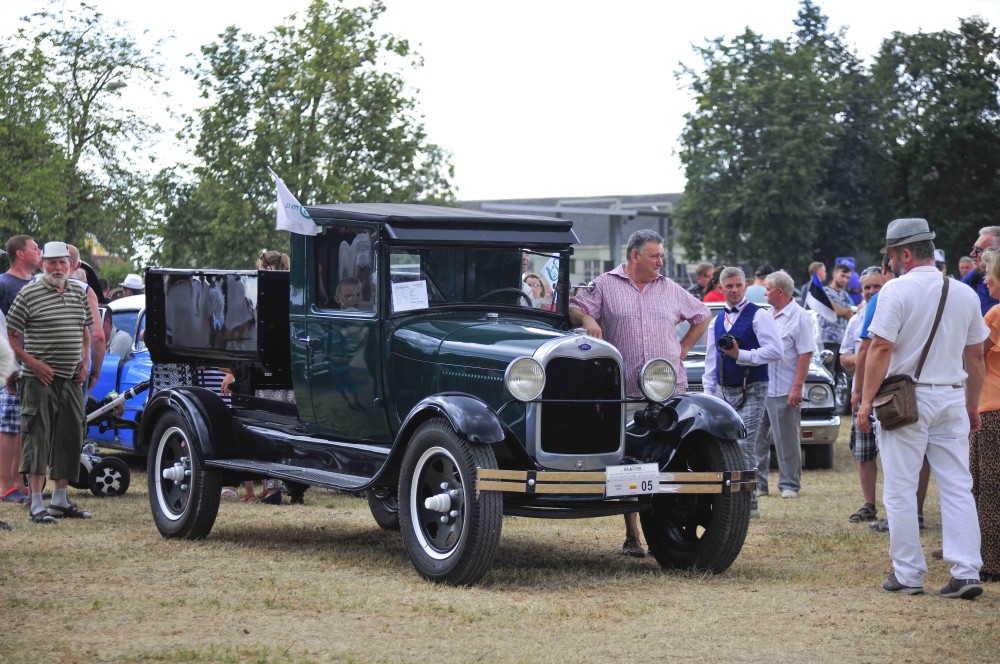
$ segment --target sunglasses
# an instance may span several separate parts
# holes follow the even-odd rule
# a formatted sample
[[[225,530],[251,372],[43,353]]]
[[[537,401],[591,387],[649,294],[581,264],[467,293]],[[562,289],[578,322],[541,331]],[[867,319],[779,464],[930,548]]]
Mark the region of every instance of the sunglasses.
[[[861,277],[865,276],[869,274],[882,274],[883,270],[880,266],[871,266],[866,268],[862,271],[860,275]]]

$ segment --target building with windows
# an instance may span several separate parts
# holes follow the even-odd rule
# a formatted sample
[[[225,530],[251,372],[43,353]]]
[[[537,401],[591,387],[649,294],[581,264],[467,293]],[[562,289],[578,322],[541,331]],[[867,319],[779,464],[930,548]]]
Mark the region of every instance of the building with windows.
[[[571,198],[544,198],[462,201],[462,208],[504,213],[531,214],[570,219],[581,244],[576,246],[570,270],[572,283],[585,283],[624,261],[627,239],[634,231],[645,228],[656,230],[665,240],[666,259],[663,272],[680,284],[686,286],[692,283],[694,266],[698,261],[689,261],[677,239],[677,233],[672,223],[672,212],[682,193],[664,194]],[[538,271],[541,267],[541,261],[532,259],[529,271]]]

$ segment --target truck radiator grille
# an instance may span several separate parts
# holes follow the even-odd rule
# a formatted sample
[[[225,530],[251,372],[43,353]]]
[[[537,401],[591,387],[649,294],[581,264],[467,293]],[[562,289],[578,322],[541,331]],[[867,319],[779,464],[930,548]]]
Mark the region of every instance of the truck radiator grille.
[[[617,451],[620,443],[622,403],[578,403],[544,403],[540,404],[541,416],[540,439],[541,449],[548,453],[581,455],[607,453]],[[592,400],[597,399],[618,400],[622,398],[621,371],[616,359],[608,357],[585,359],[555,357],[548,361],[546,368],[546,381],[542,399]]]

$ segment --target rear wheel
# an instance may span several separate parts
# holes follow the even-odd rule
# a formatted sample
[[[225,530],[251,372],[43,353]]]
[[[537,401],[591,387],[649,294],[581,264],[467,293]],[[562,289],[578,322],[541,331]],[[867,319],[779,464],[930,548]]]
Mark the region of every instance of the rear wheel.
[[[94,495],[100,497],[116,497],[124,495],[130,486],[130,469],[124,461],[115,457],[103,457],[92,469],[89,476],[89,488]]]
[[[490,447],[470,443],[461,439],[444,419],[436,418],[423,423],[411,438],[403,459],[399,485],[399,515],[404,544],[412,563],[420,575],[432,581],[455,585],[471,585],[478,581],[490,567],[499,545],[502,520],[502,496],[498,491],[475,492],[476,467],[497,469],[494,452]]]
[[[148,493],[154,522],[162,535],[169,538],[202,539],[211,531],[220,505],[222,482],[219,474],[205,470],[203,453],[198,440],[189,430],[188,425],[178,413],[172,411],[163,415],[153,430],[147,468]]]
[[[746,491],[726,494],[658,494],[653,497],[653,508],[640,512],[640,522],[651,554],[664,569],[681,569],[720,573],[726,570],[737,557],[744,543],[749,524],[751,493]],[[746,463],[736,442],[720,440],[712,436],[688,441],[668,470],[701,472],[744,470]]]
[[[395,491],[382,487],[369,489],[366,494],[370,510],[376,522],[381,528],[389,530],[400,530],[399,509],[398,497]]]

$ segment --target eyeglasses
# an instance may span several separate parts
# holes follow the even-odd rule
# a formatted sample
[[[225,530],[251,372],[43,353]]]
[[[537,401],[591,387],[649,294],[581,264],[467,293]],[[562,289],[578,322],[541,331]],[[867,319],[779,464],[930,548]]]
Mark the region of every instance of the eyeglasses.
[[[869,274],[882,274],[883,270],[880,266],[871,266],[866,268],[861,272],[860,276],[863,277]]]

